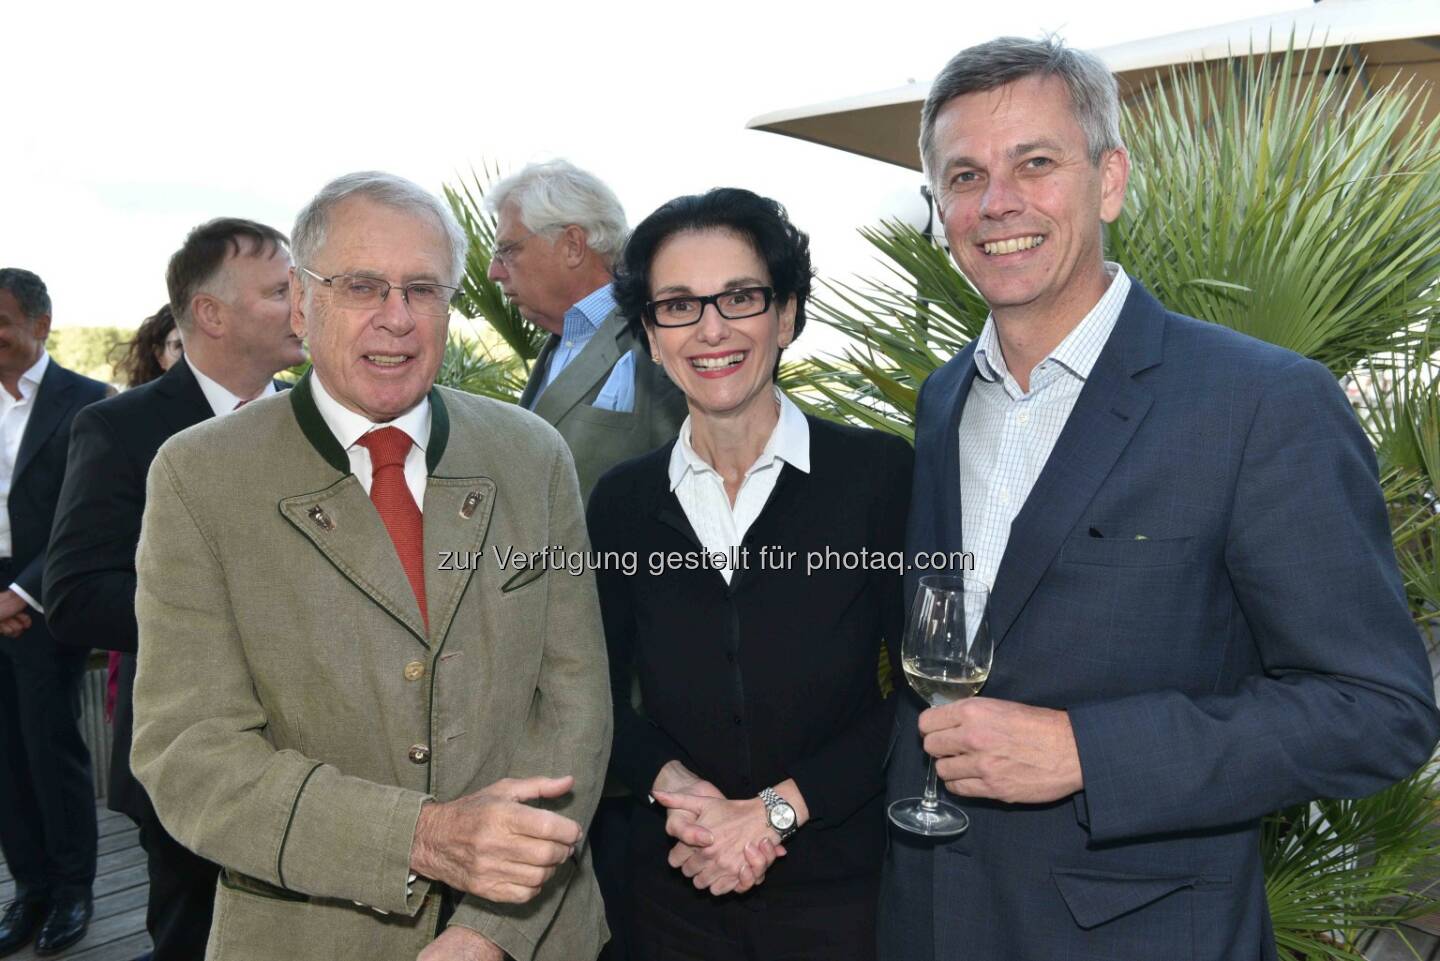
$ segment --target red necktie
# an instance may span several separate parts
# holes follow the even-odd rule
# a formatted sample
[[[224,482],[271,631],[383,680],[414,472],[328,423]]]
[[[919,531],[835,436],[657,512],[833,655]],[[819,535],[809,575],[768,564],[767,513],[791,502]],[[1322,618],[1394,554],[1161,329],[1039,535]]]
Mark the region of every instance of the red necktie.
[[[392,540],[415,595],[423,618],[428,629],[428,614],[425,595],[423,563],[423,524],[422,515],[406,482],[403,466],[412,443],[411,439],[401,428],[384,427],[365,434],[357,442],[370,452],[372,467],[371,499]]]

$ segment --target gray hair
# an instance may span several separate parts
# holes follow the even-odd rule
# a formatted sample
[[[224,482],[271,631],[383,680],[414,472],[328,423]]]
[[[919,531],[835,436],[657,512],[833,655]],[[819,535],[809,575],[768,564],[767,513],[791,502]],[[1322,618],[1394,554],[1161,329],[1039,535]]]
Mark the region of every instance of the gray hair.
[[[330,211],[343,200],[353,196],[362,196],[376,203],[435,221],[445,235],[450,249],[451,272],[444,282],[456,285],[463,274],[468,250],[468,239],[449,206],[415,183],[398,176],[382,172],[366,171],[348,174],[331,181],[300,211],[292,231],[291,251],[296,266],[308,265],[324,245]],[[296,271],[302,279],[309,275]]]
[[[0,290],[8,291],[15,299],[25,317],[32,321],[51,314],[52,306],[48,291],[42,279],[31,271],[21,268],[8,267],[0,269]]]
[[[1057,38],[1034,40],[1016,37],[1001,37],[966,49],[954,56],[934,80],[922,110],[920,150],[927,175],[934,182],[936,171],[934,131],[937,116],[949,101],[961,95],[992,90],[1031,76],[1058,77],[1068,86],[1074,115],[1085,136],[1091,163],[1097,166],[1105,153],[1120,147],[1118,82],[1102,60],[1088,52],[1067,47]]]
[[[577,225],[585,231],[588,246],[599,254],[608,265],[614,262],[624,245],[628,232],[624,210],[614,192],[597,177],[562,159],[544,163],[534,163],[494,184],[485,196],[485,207],[492,214],[497,214],[504,205],[513,203],[523,224],[531,232],[552,235],[567,225]]]

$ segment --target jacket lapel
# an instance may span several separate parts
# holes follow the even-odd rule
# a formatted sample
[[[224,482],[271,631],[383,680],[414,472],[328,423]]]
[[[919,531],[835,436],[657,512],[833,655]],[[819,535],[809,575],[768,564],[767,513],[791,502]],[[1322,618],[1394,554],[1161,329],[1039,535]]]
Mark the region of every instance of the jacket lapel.
[[[626,332],[625,322],[618,309],[611,312],[579,354],[560,372],[550,386],[541,393],[533,409],[536,414],[554,425],[602,382],[619,359],[622,352],[617,339]]]
[[[443,455],[449,448],[450,422],[448,410],[438,389],[432,388],[430,395],[432,415],[431,439],[427,449],[428,476],[423,511],[426,601],[430,619],[430,636],[442,645],[478,563],[452,563],[442,567],[438,562],[443,551],[454,551],[458,557],[479,558],[484,549],[496,498],[497,485],[490,477],[482,475],[457,476],[450,474],[460,455],[473,454],[474,443],[454,445],[454,455],[447,461]]]
[[[1147,414],[1153,400],[1151,392],[1133,379],[1134,375],[1161,362],[1164,310],[1137,282],[1133,289],[1042,471],[1013,524],[991,595],[990,628],[997,644],[1002,641],[1038,583]]]
[[[15,465],[12,472],[12,483],[21,476],[41,446],[57,428],[66,410],[66,397],[75,386],[74,378],[69,371],[59,366],[52,358],[47,366],[32,402],[32,408],[17,453]]]
[[[962,505],[960,501],[958,427],[976,373],[973,358],[973,341],[927,381],[923,415],[917,424],[915,447],[917,458],[906,542],[909,555],[963,549]],[[914,595],[920,576],[924,573],[911,563],[904,576],[904,598],[907,608]]]
[[[548,370],[553,354],[559,343],[560,338],[554,334],[550,334],[546,339],[532,368],[530,376],[518,402],[520,406],[528,410],[532,408],[533,401]]]
[[[166,398],[166,402],[157,406],[172,435],[202,422],[213,416],[213,412],[198,381],[186,360],[182,357],[163,375],[155,383],[154,391]]]
[[[388,533],[368,496],[356,476],[348,473],[328,488],[283,498],[279,504],[281,512],[293,526],[303,534],[342,575],[409,630],[417,641],[428,646],[426,632],[414,594]]]

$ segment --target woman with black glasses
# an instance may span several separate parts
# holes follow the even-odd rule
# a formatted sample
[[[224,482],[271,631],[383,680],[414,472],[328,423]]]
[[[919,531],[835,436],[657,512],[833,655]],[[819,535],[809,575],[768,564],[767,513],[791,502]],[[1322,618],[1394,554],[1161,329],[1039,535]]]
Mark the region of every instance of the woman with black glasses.
[[[858,961],[874,957],[876,892],[885,836],[882,767],[892,716],[876,677],[884,639],[896,678],[902,614],[899,561],[908,506],[912,453],[899,437],[808,418],[775,385],[780,354],[803,329],[811,279],[808,238],[789,222],[780,204],[745,190],[725,188],[669,201],[637,226],[624,251],[616,284],[617,301],[688,401],[689,415],[674,443],[611,470],[589,500],[589,530],[596,551],[635,552],[639,569],[598,571],[616,714],[611,769],[641,801],[630,834],[635,961],[727,961],[750,958]],[[640,707],[632,707],[632,679],[639,679]]]

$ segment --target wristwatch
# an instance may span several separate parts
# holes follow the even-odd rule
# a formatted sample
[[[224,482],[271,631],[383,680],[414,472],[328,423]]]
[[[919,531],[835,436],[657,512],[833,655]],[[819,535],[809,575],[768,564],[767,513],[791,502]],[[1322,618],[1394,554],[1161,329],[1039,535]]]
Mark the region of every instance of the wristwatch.
[[[759,797],[766,807],[768,823],[779,835],[782,843],[797,831],[797,816],[792,805],[771,788],[767,787],[760,792]]]

